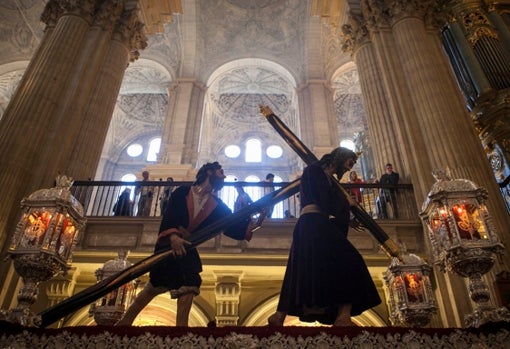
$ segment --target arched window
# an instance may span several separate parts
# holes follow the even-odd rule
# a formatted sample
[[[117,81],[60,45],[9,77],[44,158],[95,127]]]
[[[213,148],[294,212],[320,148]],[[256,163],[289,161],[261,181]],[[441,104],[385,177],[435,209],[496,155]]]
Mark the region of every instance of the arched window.
[[[131,182],[136,181],[136,175],[131,173],[127,173],[129,174],[126,174],[121,177],[121,181],[126,182]]]
[[[252,138],[253,139],[249,139],[246,141],[245,156],[245,161],[248,162],[260,162],[262,161],[262,157],[261,144],[260,140]]]
[[[131,173],[127,173],[122,176],[121,179],[122,182],[133,182],[137,179],[135,174]],[[118,195],[119,195],[125,190],[123,189],[129,188],[131,189],[130,198],[132,200],[134,200],[135,186],[126,186],[124,185],[120,187],[118,191]]]
[[[340,146],[343,147],[347,148],[353,151],[355,151],[355,145],[353,141],[349,139],[344,139],[340,141]]]
[[[151,140],[149,144],[149,148],[147,156],[147,161],[157,161],[157,156],[160,150],[161,142],[161,138],[158,137]]]

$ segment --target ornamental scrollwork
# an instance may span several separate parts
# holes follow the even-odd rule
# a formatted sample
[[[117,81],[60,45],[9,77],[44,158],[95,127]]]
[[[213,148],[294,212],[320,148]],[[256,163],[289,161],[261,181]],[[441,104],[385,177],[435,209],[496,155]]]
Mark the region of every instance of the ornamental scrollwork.
[[[368,30],[366,26],[362,17],[360,16],[351,15],[349,18],[349,24],[342,25],[342,39],[341,46],[343,52],[352,52],[361,46],[361,44],[369,40]]]

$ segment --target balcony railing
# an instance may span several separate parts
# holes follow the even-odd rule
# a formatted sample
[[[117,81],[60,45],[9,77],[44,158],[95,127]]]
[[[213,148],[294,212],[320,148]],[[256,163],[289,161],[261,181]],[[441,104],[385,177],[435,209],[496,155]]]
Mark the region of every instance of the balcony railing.
[[[125,216],[150,217],[156,217],[161,216],[161,209],[166,189],[172,190],[178,186],[191,184],[191,182],[175,182],[169,183],[162,181],[132,182],[110,181],[75,181],[71,190],[76,199],[80,201],[84,207],[86,216],[95,217],[114,216],[114,208],[120,195],[126,188],[130,189],[128,208],[123,211]],[[395,186],[376,184],[346,184],[342,185],[355,196],[356,188],[360,193],[360,203],[373,219],[418,219],[418,212],[411,184],[402,184]],[[242,185],[254,202],[266,194],[289,183],[284,182],[271,184],[264,182],[238,182],[234,183],[226,182],[223,188],[217,195],[233,210],[237,194],[236,185]],[[299,193],[274,205],[272,218],[279,219],[299,217]],[[140,208],[142,200],[151,207],[143,212]],[[142,195],[146,196],[142,199]]]

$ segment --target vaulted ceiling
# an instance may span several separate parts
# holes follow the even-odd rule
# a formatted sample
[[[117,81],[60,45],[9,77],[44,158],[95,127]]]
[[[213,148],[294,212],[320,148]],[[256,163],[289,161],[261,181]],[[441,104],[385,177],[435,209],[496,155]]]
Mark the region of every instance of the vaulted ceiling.
[[[140,0],[141,9],[140,18],[145,21],[149,46],[140,53],[140,58],[129,66],[125,74],[105,149],[106,156],[117,156],[137,133],[147,135],[161,130],[165,118],[169,89],[180,79],[191,79],[212,89],[210,95],[222,96],[223,100],[214,102],[220,111],[217,115],[226,118],[240,118],[246,107],[258,102],[252,100],[254,93],[286,96],[284,103],[290,103],[296,90],[310,80],[330,82],[335,91],[335,106],[343,131],[348,127],[351,134],[363,130],[360,92],[356,72],[349,55],[342,52],[337,28],[347,20],[347,0],[185,0]],[[47,1],[33,0],[2,0],[0,4],[0,117],[3,112],[25,68],[42,39],[44,27],[39,18]],[[228,91],[244,94],[244,101],[250,102],[239,110],[239,101],[231,105],[228,99]],[[360,1],[351,1],[355,9]],[[346,66],[352,68],[339,73]],[[220,76],[228,73],[228,78]]]

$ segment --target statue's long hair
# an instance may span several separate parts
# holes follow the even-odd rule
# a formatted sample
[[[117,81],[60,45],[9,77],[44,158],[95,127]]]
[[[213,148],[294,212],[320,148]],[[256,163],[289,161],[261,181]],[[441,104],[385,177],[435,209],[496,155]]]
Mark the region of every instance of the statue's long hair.
[[[207,163],[202,166],[199,170],[196,175],[196,179],[193,185],[198,185],[202,183],[207,179],[209,175],[208,172],[209,170],[213,172],[217,170],[222,168],[222,167],[218,162],[215,162],[211,163]]]
[[[357,160],[358,156],[356,153],[349,149],[344,147],[338,147],[329,153],[324,155],[319,161],[323,169],[329,166],[335,166],[337,176],[341,177],[346,170],[343,166],[346,160],[350,158]]]

